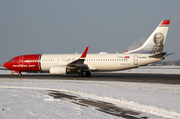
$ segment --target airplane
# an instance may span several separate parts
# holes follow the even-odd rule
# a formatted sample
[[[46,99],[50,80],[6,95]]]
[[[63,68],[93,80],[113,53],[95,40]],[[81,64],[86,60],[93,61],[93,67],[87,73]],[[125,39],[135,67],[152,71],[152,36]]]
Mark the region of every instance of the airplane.
[[[85,77],[89,77],[91,76],[91,72],[110,71],[126,70],[127,69],[137,68],[143,66],[148,66],[154,63],[159,61],[164,60],[165,57],[167,52],[163,52],[163,50],[170,22],[170,20],[163,20],[154,31],[141,47],[138,48],[134,50],[123,52],[125,53],[120,53],[110,54],[106,52],[101,52],[98,54],[87,54],[89,47],[86,47],[86,48],[82,54],[39,54],[23,55],[12,58],[11,60],[3,64],[3,66],[10,70],[12,70],[12,73],[19,73],[19,76],[22,76],[21,72],[48,72],[52,75],[78,74],[79,77],[83,77],[85,72]]]

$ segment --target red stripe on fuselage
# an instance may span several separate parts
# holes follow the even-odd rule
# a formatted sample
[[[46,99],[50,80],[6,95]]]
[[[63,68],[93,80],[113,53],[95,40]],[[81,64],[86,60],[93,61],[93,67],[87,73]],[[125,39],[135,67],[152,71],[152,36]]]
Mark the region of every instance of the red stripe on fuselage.
[[[11,70],[22,71],[40,71],[39,62],[41,54],[35,54],[31,55],[26,55],[18,56],[11,59],[15,61],[9,61],[4,64],[4,68],[5,67]]]

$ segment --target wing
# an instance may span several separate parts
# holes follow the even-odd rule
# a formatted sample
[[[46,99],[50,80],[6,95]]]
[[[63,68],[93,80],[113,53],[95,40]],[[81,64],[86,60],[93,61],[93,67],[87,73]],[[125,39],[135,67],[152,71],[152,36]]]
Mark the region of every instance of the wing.
[[[86,57],[89,47],[86,47],[85,51],[83,53],[79,59],[72,62],[66,65],[66,66],[70,68],[74,68],[79,69],[77,68],[82,69],[88,69],[88,66],[85,64],[84,63]]]

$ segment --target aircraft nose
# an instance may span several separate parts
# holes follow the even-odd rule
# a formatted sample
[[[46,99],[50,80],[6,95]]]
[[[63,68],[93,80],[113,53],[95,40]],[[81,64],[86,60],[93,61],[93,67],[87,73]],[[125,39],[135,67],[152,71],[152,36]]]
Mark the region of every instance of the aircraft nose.
[[[7,62],[2,65],[6,68],[8,68],[9,64],[8,62]]]

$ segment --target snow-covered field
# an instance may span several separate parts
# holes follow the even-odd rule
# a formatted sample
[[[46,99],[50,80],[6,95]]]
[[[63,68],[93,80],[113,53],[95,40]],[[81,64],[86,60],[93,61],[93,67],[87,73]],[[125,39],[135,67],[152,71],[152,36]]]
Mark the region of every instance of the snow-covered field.
[[[0,79],[0,106],[1,110],[0,115],[1,118],[59,118],[95,118],[119,118],[114,116],[103,113],[98,111],[93,108],[89,108],[73,104],[71,101],[56,99],[48,95],[46,90],[54,90],[72,94],[80,96],[84,98],[89,98],[97,100],[109,102],[121,107],[129,108],[130,109],[140,111],[144,113],[152,114],[158,116],[166,118],[180,118],[180,85],[160,84],[136,83],[117,82],[89,81],[82,81],[74,80],[70,81],[60,80],[42,80],[34,79],[30,80],[26,79],[18,80],[20,79]]]
[[[180,118],[180,85],[168,84],[161,84],[139,83],[107,81],[91,81],[69,80],[33,79],[12,79],[0,78],[0,118],[5,119],[10,119],[19,118],[17,119],[26,118],[34,119],[39,118],[51,118],[55,119],[64,118],[83,119],[90,118],[100,118],[113,119],[122,118],[115,116],[96,110],[96,107],[91,106],[87,107],[75,104],[70,100],[54,98],[48,95],[49,92],[46,90],[51,90],[60,91],[64,93],[70,94],[78,96],[82,98],[103,101],[111,103],[119,107],[132,110],[139,112],[142,112],[142,114],[151,115],[148,117],[152,119],[157,118],[171,118],[176,119]],[[7,71],[1,71],[1,74],[9,72]],[[180,70],[178,68],[175,70]]]

